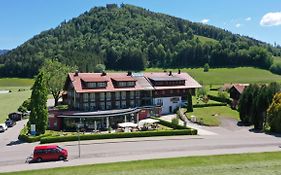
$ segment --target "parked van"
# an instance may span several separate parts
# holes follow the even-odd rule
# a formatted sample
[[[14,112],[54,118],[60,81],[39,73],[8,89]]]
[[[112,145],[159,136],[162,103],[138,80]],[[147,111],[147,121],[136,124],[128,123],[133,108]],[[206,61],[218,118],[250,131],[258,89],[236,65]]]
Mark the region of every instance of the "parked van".
[[[0,126],[0,132],[5,132],[8,128],[6,124],[5,123],[1,123]]]
[[[68,156],[68,152],[67,150],[62,148],[57,145],[39,145],[34,148],[33,159],[31,160],[38,162],[46,161],[51,160],[66,160]]]

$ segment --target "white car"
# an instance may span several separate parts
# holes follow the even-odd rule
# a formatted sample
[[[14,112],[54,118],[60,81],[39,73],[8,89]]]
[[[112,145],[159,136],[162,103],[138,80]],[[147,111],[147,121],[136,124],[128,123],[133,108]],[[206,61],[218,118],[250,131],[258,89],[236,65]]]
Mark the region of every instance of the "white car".
[[[7,130],[8,128],[6,124],[5,123],[1,123],[0,126],[0,132],[3,132]]]

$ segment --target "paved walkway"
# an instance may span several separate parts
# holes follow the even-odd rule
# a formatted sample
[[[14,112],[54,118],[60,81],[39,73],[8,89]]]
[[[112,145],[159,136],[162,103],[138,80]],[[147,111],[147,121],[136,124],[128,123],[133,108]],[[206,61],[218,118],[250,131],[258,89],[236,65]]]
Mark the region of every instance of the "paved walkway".
[[[207,127],[201,126],[195,123],[193,123],[188,120],[184,121],[186,122],[186,126],[192,128],[197,129],[198,133],[198,135],[217,135],[217,133],[207,130]],[[169,115],[165,115],[160,117],[160,119],[161,119],[171,122],[173,118],[176,118],[177,117],[176,114],[173,114]],[[179,124],[183,126],[184,124],[185,123],[181,120],[179,120]]]

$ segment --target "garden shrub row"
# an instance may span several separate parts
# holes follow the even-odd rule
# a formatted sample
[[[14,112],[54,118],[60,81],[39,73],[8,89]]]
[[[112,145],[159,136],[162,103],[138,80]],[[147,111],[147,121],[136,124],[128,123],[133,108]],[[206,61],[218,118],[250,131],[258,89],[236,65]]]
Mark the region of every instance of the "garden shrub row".
[[[188,129],[184,128],[186,129],[176,130],[171,130],[151,131],[133,132],[123,133],[125,132],[120,133],[116,133],[96,134],[90,134],[80,135],[80,140],[92,140],[107,139],[124,138],[143,137],[161,136],[165,136],[184,135],[197,135],[197,130],[193,129]],[[40,139],[40,143],[42,144],[49,143],[61,142],[76,141],[78,140],[78,136],[77,135],[75,135],[70,136],[54,136],[44,137]]]
[[[51,135],[52,134],[48,133],[38,136],[32,136],[28,135],[28,131],[27,127],[24,127],[21,131],[18,137],[19,140],[24,141],[30,143],[40,141],[41,138],[51,136]]]
[[[190,128],[180,125],[170,122],[154,117],[150,117],[157,120],[159,120],[159,124],[169,127],[175,129],[190,129]]]
[[[232,99],[220,97],[212,95],[208,95],[208,98],[211,100],[217,101],[223,103],[231,104],[232,101],[230,100]]]
[[[208,103],[204,104],[197,104],[193,105],[193,108],[200,108],[205,107],[220,106],[225,106],[228,104],[226,103]]]

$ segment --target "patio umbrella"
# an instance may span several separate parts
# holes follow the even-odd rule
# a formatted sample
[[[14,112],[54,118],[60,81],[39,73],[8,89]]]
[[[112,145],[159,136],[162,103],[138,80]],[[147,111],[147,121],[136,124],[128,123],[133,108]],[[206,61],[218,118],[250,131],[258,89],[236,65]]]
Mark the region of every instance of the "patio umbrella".
[[[144,126],[146,124],[152,124],[157,123],[160,121],[158,120],[154,120],[156,119],[147,118],[149,119],[144,119],[139,121],[138,125],[140,126]]]
[[[130,127],[137,127],[138,125],[134,123],[130,122],[125,122],[123,123],[118,123],[118,126],[123,128]]]

